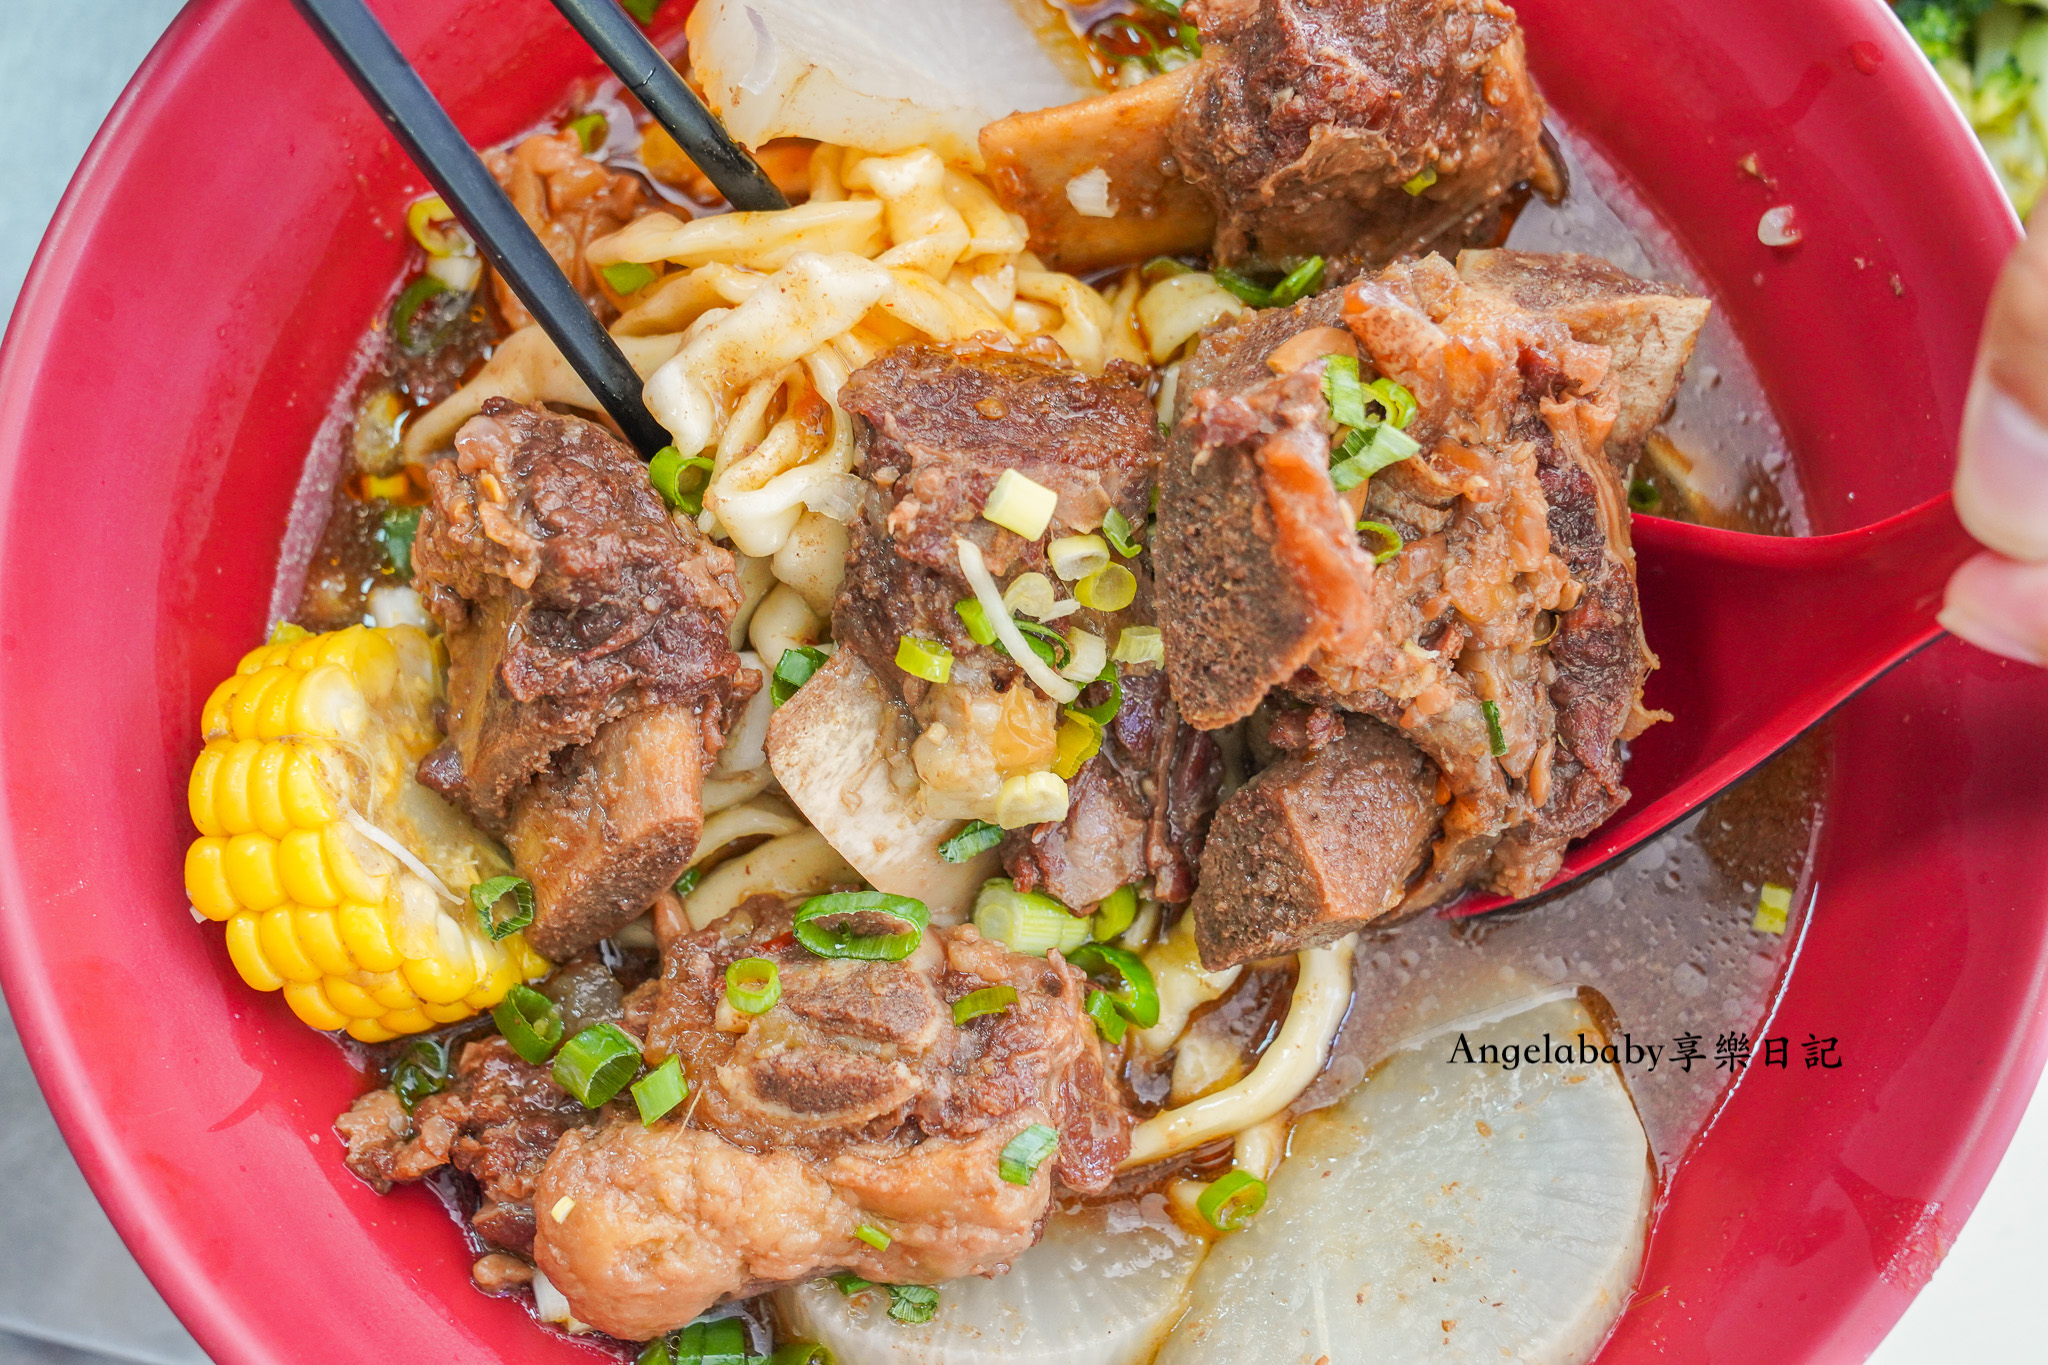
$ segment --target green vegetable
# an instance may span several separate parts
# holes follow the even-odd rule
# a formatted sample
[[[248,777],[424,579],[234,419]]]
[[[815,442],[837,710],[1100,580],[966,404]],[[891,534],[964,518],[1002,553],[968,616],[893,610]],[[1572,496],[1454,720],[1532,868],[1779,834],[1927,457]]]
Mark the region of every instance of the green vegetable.
[[[564,1022],[555,1004],[539,992],[525,985],[514,985],[493,1012],[493,1018],[501,1034],[524,1061],[537,1065],[546,1060],[563,1037]]]
[[[1629,507],[1636,512],[1654,513],[1661,507],[1662,495],[1657,486],[1647,479],[1637,478],[1631,480],[1628,489],[1627,499]]]
[[[2023,212],[2038,198],[2048,178],[2048,21],[2039,4],[1996,0],[1893,0],[1899,16],[1931,61],[1980,139],[2007,194]]]
[[[1067,954],[1068,961],[1095,980],[1110,975],[1116,982],[1104,991],[1124,1016],[1141,1028],[1151,1028],[1159,1022],[1160,1003],[1156,985],[1151,973],[1136,953],[1100,942],[1084,945]]]
[[[1360,520],[1355,529],[1362,535],[1367,534],[1377,537],[1381,543],[1381,548],[1373,552],[1373,561],[1375,565],[1385,564],[1398,556],[1406,543],[1398,531],[1385,523],[1371,520]]]
[[[950,863],[966,862],[1001,843],[1005,833],[1000,826],[986,821],[975,820],[969,822],[961,831],[939,845],[939,854],[943,861]]]
[[[403,580],[410,580],[412,573],[412,550],[418,531],[422,509],[415,507],[396,507],[385,510],[376,538],[382,543],[389,568],[394,575]]]
[[[893,1240],[885,1231],[872,1225],[863,1223],[856,1227],[855,1235],[858,1239],[877,1250],[886,1250]]]
[[[623,296],[633,294],[658,278],[658,272],[645,264],[634,262],[621,262],[600,268],[600,273],[613,291]]]
[[[631,1092],[644,1126],[649,1126],[681,1104],[689,1092],[689,1082],[682,1076],[679,1056],[671,1056],[631,1086]]]
[[[567,1042],[556,1056],[551,1074],[558,1085],[588,1108],[598,1109],[611,1100],[640,1071],[641,1045],[616,1024],[604,1023],[585,1028]]]
[[[1272,288],[1269,295],[1270,305],[1276,307],[1289,306],[1319,291],[1325,272],[1325,260],[1320,256],[1313,256],[1291,270]]]
[[[1429,166],[1404,183],[1402,188],[1410,197],[1419,196],[1438,182],[1438,174],[1435,166]]]
[[[1413,456],[1421,448],[1415,440],[1391,424],[1381,424],[1371,428],[1369,439],[1363,431],[1353,431],[1333,453],[1331,476],[1333,485],[1341,492],[1364,482],[1380,470]]]
[[[830,1281],[842,1294],[849,1297],[875,1287],[875,1283],[849,1272],[840,1272],[827,1277]]]
[[[1141,269],[1141,277],[1145,283],[1152,283],[1177,275],[1191,273],[1195,268],[1177,259],[1169,256],[1158,256],[1147,261]]]
[[[936,1288],[913,1285],[889,1285],[890,1302],[889,1317],[898,1322],[913,1325],[929,1322],[935,1314],[939,1303],[939,1293]]]
[[[1044,1124],[1034,1123],[1022,1131],[1005,1146],[999,1157],[999,1176],[1006,1182],[1019,1185],[1030,1185],[1039,1167],[1057,1150],[1058,1136],[1054,1129]]]
[[[707,456],[682,457],[677,446],[666,446],[656,453],[648,467],[650,481],[667,506],[693,516],[702,513],[704,495],[713,473],[714,462]]]
[[[1138,906],[1137,884],[1125,884],[1099,902],[1091,923],[1091,935],[1096,942],[1104,942],[1115,939],[1127,930],[1135,919]]]
[[[772,703],[777,706],[784,704],[827,662],[828,656],[822,651],[812,647],[794,646],[785,650],[773,673],[770,684]]]
[[[969,598],[955,603],[955,610],[975,643],[985,647],[994,646],[998,643],[995,631],[988,623],[985,610],[977,599]]]
[[[1072,915],[1062,903],[1041,894],[1019,891],[1010,878],[994,878],[984,883],[978,893],[971,919],[983,937],[1002,943],[1013,951],[1041,957],[1057,947],[1063,954],[1080,947],[1088,939],[1089,921]]]
[[[768,1359],[768,1365],[835,1365],[835,1359],[832,1352],[822,1344],[811,1342],[792,1342],[779,1346]]]
[[[1337,425],[1354,429],[1364,429],[1371,421],[1366,408],[1367,392],[1362,382],[1358,360],[1353,356],[1331,355],[1326,358],[1322,381],[1323,394],[1330,408],[1332,419]]]
[[[948,681],[953,661],[952,652],[942,643],[917,638],[906,634],[899,637],[899,646],[895,659],[896,665],[910,675],[929,682],[944,683]]]
[[[394,306],[391,317],[391,330],[394,341],[407,354],[420,355],[434,349],[446,319],[420,335],[415,333],[414,324],[428,304],[437,297],[451,292],[447,284],[434,275],[422,274],[403,290]]]
[[[1034,653],[1056,670],[1064,668],[1071,659],[1071,650],[1064,637],[1057,630],[1024,617],[1013,617],[1013,622],[1024,635]],[[975,643],[985,647],[992,647],[1007,657],[1010,651],[997,636],[995,630],[988,620],[986,610],[977,599],[971,598],[956,602],[955,610]]]
[[[726,970],[726,997],[735,1010],[748,1015],[760,1015],[772,1008],[780,999],[781,991],[777,964],[767,958],[749,957],[733,962]]]
[[[440,1040],[431,1038],[417,1038],[404,1049],[391,1073],[390,1086],[406,1113],[410,1114],[419,1101],[446,1088],[449,1079],[450,1061],[448,1044]]]
[[[1111,693],[1107,700],[1092,707],[1071,705],[1066,708],[1066,714],[1088,720],[1099,729],[1106,728],[1120,710],[1122,699],[1120,679],[1115,664],[1112,660],[1106,664],[1093,683],[1108,684]]]
[[[1211,273],[1218,285],[1245,303],[1257,309],[1271,306],[1272,291],[1234,270],[1227,267],[1218,267]]]
[[[1490,748],[1492,755],[1498,757],[1507,755],[1509,747],[1502,728],[1500,707],[1497,701],[1487,700],[1482,702],[1482,708],[1486,721],[1489,737]]]
[[[694,867],[686,870],[676,881],[673,886],[674,893],[680,898],[687,898],[694,890],[703,877],[703,868]]]
[[[535,915],[536,904],[533,886],[526,878],[507,875],[492,878],[471,886],[468,893],[470,902],[484,931],[495,941],[504,939],[510,934],[531,924]],[[509,893],[514,896],[515,912],[504,918],[498,918],[494,912],[504,896]]]
[[[1233,1170],[1213,1181],[1197,1200],[1197,1208],[1205,1220],[1218,1230],[1226,1233],[1238,1231],[1248,1224],[1265,1203],[1267,1188],[1264,1181],[1246,1171]]]
[[[1014,987],[1005,985],[984,988],[972,992],[955,1002],[952,1008],[955,1025],[963,1025],[978,1017],[1004,1012],[1016,1003],[1018,996]]]
[[[567,122],[563,129],[576,133],[582,151],[587,155],[601,148],[608,138],[609,124],[605,115],[598,112],[589,112]],[[622,293],[632,292],[614,285]],[[609,280],[609,268],[606,273]]]
[[[736,1317],[727,1317],[714,1320],[694,1322],[646,1345],[636,1361],[636,1365],[754,1365],[762,1358],[751,1356],[744,1320]]]
[[[870,890],[832,893],[810,897],[798,910],[792,925],[798,943],[818,956],[839,959],[901,961],[915,950],[930,919],[925,903],[909,897]],[[876,931],[872,925],[878,919],[895,927]]]
[[[650,23],[663,0],[620,0],[622,7],[643,26]]]
[[[1084,1006],[1084,1013],[1093,1021],[1104,1040],[1113,1045],[1121,1043],[1129,1026],[1129,1020],[1119,1009],[1115,1001],[1107,992],[1100,990],[1090,990]]]
[[[1133,558],[1143,549],[1129,520],[1113,506],[1105,513],[1101,529],[1104,537],[1116,553],[1125,558]]]

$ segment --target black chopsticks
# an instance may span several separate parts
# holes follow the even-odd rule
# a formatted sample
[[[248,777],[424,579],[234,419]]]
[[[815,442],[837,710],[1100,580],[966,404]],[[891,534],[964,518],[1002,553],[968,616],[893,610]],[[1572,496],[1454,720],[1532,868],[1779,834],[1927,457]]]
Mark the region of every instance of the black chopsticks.
[[[789,202],[756,162],[732,138],[640,28],[613,0],[552,0],[557,8],[736,210],[773,210],[789,208]]]
[[[609,333],[599,323],[428,88],[362,0],[292,0],[494,266],[643,458],[650,458],[671,439],[641,400],[642,381]],[[577,4],[556,2],[736,207],[787,207],[786,201],[611,0]],[[611,18],[628,28],[646,53],[618,41]],[[742,204],[741,193],[754,193],[756,180],[775,200]],[[732,173],[735,160],[751,171],[751,177]],[[667,101],[668,113],[655,106],[657,99]]]

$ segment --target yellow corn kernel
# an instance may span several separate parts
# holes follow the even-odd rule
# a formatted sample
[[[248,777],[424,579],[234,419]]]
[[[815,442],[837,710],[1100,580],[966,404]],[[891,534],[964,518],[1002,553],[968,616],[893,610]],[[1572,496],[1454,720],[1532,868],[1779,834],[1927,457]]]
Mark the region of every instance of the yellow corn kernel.
[[[318,982],[301,982],[293,981],[283,988],[285,1000],[296,1015],[304,1022],[317,1029],[331,1031],[343,1029],[351,1020],[331,1004],[323,993]]]
[[[360,985],[344,976],[329,975],[319,985],[331,1005],[352,1020],[373,1019],[386,1012],[386,1008]]]
[[[291,757],[289,747],[276,741],[262,745],[250,765],[247,790],[250,817],[257,828],[273,839],[282,840],[294,827],[283,807],[280,789],[283,769]]]
[[[338,822],[329,825],[322,831],[321,840],[326,857],[325,866],[342,901],[364,903],[378,903],[384,900],[390,889],[390,878],[385,874],[372,874],[364,870],[356,858],[351,845],[353,834],[346,825]]]
[[[274,734],[265,734],[266,739],[291,734],[325,737],[353,738],[361,734],[369,722],[369,713],[363,692],[345,669],[329,662],[304,675],[287,695],[288,706],[280,709]]]
[[[349,903],[335,912],[336,928],[356,967],[362,971],[379,973],[396,971],[404,959],[393,942],[387,913],[382,907]]]
[[[335,920],[335,912],[329,909],[298,906],[291,911],[294,937],[301,949],[325,977],[344,977],[357,969],[339,936]]]
[[[317,981],[321,973],[298,943],[294,932],[291,907],[284,907],[264,912],[256,916],[257,932],[256,940],[263,956],[274,972],[290,981],[301,982]]]
[[[414,1009],[419,1005],[420,1001],[400,972],[395,970],[383,973],[369,974],[363,984],[366,990],[383,1006],[386,1012],[399,1012]]]
[[[424,1001],[435,1004],[451,1004],[459,1001],[477,985],[477,974],[467,952],[463,950],[458,958],[444,950],[431,957],[408,960],[399,970],[407,982]]]
[[[273,970],[263,955],[257,939],[257,916],[244,912],[227,921],[225,937],[231,960],[246,983],[258,991],[277,991],[285,984],[285,979]]]
[[[185,884],[191,904],[210,920],[225,922],[242,909],[236,902],[225,873],[224,856],[228,840],[218,836],[207,836],[195,841],[188,850],[185,865]]]
[[[296,829],[289,832],[278,846],[277,869],[280,882],[290,899],[304,905],[331,907],[342,903],[343,898],[329,874],[330,866],[321,831]]]
[[[227,737],[231,734],[231,711],[233,701],[244,684],[244,678],[239,674],[224,681],[215,688],[202,708],[201,727],[202,738],[208,742]]]
[[[396,1039],[399,1035],[386,1028],[375,1020],[358,1018],[351,1021],[346,1028],[348,1034],[359,1041],[369,1044],[388,1042]]]
[[[520,957],[516,952],[507,950],[507,944],[491,944],[487,943],[483,952],[484,970],[480,971],[478,986],[463,998],[466,1004],[478,1011],[493,1008],[516,985],[522,981]]]
[[[429,1003],[421,1006],[421,1012],[434,1022],[441,1024],[457,1022],[476,1013],[475,1009],[462,1000],[451,1004],[444,1005]]]
[[[530,982],[538,980],[546,976],[552,969],[553,964],[529,945],[522,935],[516,933],[505,940],[508,946],[516,944],[515,954],[518,959],[520,980]]]
[[[289,759],[280,776],[279,796],[286,818],[296,828],[317,830],[338,818],[340,814],[334,795],[329,792],[323,776],[325,749],[314,743],[292,743],[288,750]]]
[[[299,676],[288,669],[264,669],[246,679],[236,692],[229,710],[232,737],[240,740],[259,739],[263,737],[263,717],[276,709],[272,694],[282,692],[287,703]]]
[[[380,1017],[377,1022],[397,1036],[428,1031],[434,1027],[434,1021],[418,1008],[393,1012]]]
[[[260,833],[237,834],[228,840],[224,857],[225,874],[235,900],[245,908],[258,911],[268,910],[282,903],[286,898],[276,867],[276,844]]]
[[[214,822],[222,833],[233,835],[248,833],[256,828],[249,806],[248,795],[249,770],[262,747],[257,741],[219,741],[207,747],[218,756],[212,786]]]
[[[229,832],[219,823],[215,810],[217,799],[216,776],[223,757],[223,750],[209,743],[195,761],[188,787],[188,807],[192,821],[203,836],[219,836]]]

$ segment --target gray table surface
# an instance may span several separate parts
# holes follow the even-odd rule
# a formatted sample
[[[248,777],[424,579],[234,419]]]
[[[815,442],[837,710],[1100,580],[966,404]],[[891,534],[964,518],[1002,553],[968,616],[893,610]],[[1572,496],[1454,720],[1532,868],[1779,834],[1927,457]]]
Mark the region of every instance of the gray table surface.
[[[11,1023],[0,1003],[0,1246],[9,1250],[0,1263],[0,1365],[106,1365],[113,1361],[197,1365],[206,1359],[140,1273],[91,1195],[46,1109]],[[51,212],[106,111],[179,7],[178,0],[0,0],[0,127],[13,130],[0,144],[0,315],[9,311]],[[1916,1365],[1969,1359],[2015,1361],[2048,1357],[2025,1309],[2048,1274],[2048,1102],[2037,1099],[1984,1201],[1928,1289],[1872,1359],[1875,1365]]]

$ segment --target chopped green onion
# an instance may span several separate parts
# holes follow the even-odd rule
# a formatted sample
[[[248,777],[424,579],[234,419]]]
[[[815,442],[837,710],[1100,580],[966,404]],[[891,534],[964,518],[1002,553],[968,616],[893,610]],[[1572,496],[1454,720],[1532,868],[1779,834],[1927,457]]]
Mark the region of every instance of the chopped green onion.
[[[450,1055],[447,1043],[435,1038],[417,1038],[404,1049],[391,1073],[390,1086],[405,1112],[409,1115],[419,1101],[446,1088],[449,1078]]]
[[[602,147],[608,138],[609,124],[605,115],[598,112],[589,112],[566,122],[563,130],[575,133],[582,150],[586,155]],[[619,290],[623,293],[630,290]]]
[[[799,943],[816,955],[829,958],[900,961],[914,952],[929,921],[929,912],[923,901],[873,890],[831,893],[810,897],[796,913],[792,930]],[[875,918],[893,923],[896,927],[876,932],[857,932],[856,924],[868,929]]]
[[[729,965],[725,972],[727,1001],[739,1012],[750,1015],[760,1015],[772,1008],[780,999],[781,991],[777,963],[757,956],[738,960]]]
[[[1353,356],[1333,354],[1326,358],[1322,379],[1323,394],[1330,408],[1333,421],[1341,426],[1362,430],[1370,421],[1366,407],[1366,391],[1362,383],[1358,359]]]
[[[1372,428],[1370,440],[1357,445],[1354,441],[1361,433],[1355,432],[1333,453],[1332,482],[1338,491],[1345,491],[1366,481],[1374,474],[1417,453],[1421,447],[1415,440],[1391,424],[1382,424]]]
[[[636,262],[620,262],[600,268],[600,273],[609,287],[616,293],[622,296],[631,295],[659,278],[658,272],[644,264]]]
[[[1018,995],[1014,987],[1003,985],[976,990],[956,1001],[951,1009],[955,1025],[963,1025],[980,1016],[1002,1013],[1016,1003]]]
[[[1627,496],[1628,505],[1634,511],[1655,514],[1662,505],[1662,492],[1652,481],[1641,478],[1634,478],[1629,484]]]
[[[1261,1209],[1266,1199],[1267,1189],[1265,1182],[1248,1171],[1232,1170],[1213,1181],[1197,1200],[1197,1207],[1203,1218],[1219,1231],[1228,1233],[1243,1229]]]
[[[568,1041],[556,1056],[552,1073],[556,1083],[588,1108],[598,1109],[611,1100],[640,1070],[641,1045],[616,1024],[604,1023],[587,1027]]]
[[[642,25],[649,24],[663,0],[620,0],[622,7]]]
[[[1383,377],[1366,386],[1366,395],[1375,401],[1385,410],[1388,422],[1397,429],[1405,429],[1412,421],[1419,407],[1411,391],[1394,379]]]
[[[1066,708],[1067,715],[1083,717],[1101,728],[1106,728],[1120,711],[1122,696],[1120,679],[1114,663],[1108,663],[1093,682],[1108,684],[1111,690],[1109,700],[1092,707],[1081,707],[1073,704]]]
[[[660,1065],[632,1084],[631,1093],[640,1114],[643,1126],[649,1126],[674,1109],[689,1095],[689,1082],[682,1076],[680,1058],[672,1055]]]
[[[694,891],[704,874],[703,867],[694,867],[688,869],[678,877],[673,886],[674,894],[680,898],[686,898]]]
[[[1137,955],[1127,950],[1102,943],[1089,943],[1067,954],[1068,961],[1092,977],[1108,974],[1116,978],[1117,984],[1106,992],[1123,1015],[1141,1028],[1150,1028],[1158,1024],[1160,1009],[1158,991],[1151,972]]]
[[[1487,700],[1482,702],[1482,708],[1486,721],[1488,731],[1491,754],[1497,757],[1504,756],[1508,753],[1509,747],[1502,727],[1500,706],[1497,701]]]
[[[1385,564],[1399,555],[1406,543],[1398,531],[1385,523],[1371,520],[1360,520],[1355,529],[1362,534],[1370,534],[1379,538],[1382,547],[1372,553],[1374,565]]]
[[[1113,998],[1105,990],[1089,990],[1084,1007],[1084,1013],[1090,1018],[1105,1041],[1113,1045],[1121,1043],[1129,1026],[1129,1020],[1118,1008]]]
[[[514,985],[492,1013],[501,1034],[517,1054],[528,1063],[537,1065],[548,1058],[562,1038],[564,1029],[563,1019],[554,1003],[539,992],[525,985]]]
[[[977,599],[969,598],[955,603],[955,610],[975,643],[985,647],[996,645],[997,639],[995,631],[988,623],[985,610]]]
[[[1793,893],[1791,888],[1782,885],[1766,883],[1762,888],[1752,924],[1753,931],[1782,935],[1787,931]]]
[[[780,1345],[767,1359],[767,1365],[836,1365],[832,1351],[820,1343],[799,1341]]]
[[[1059,630],[1025,618],[1013,618],[1015,626],[1026,636],[1026,642],[1039,657],[1056,670],[1065,668],[1072,659],[1071,647]],[[1007,649],[998,641],[995,647],[1007,654]]]
[[[1163,664],[1165,654],[1161,629],[1154,626],[1131,626],[1123,629],[1112,655],[1112,662],[1131,664]]]
[[[828,656],[821,650],[806,646],[793,646],[785,649],[774,670],[770,685],[772,703],[777,706],[784,704],[828,661]]]
[[[949,863],[959,863],[969,861],[1001,843],[1005,833],[999,826],[981,819],[969,822],[961,831],[939,845],[939,854],[942,860]]]
[[[1086,716],[1069,711],[1069,720],[1061,725],[1055,734],[1056,750],[1052,772],[1064,782],[1073,780],[1083,766],[1100,752],[1103,734],[1102,728]]]
[[[1198,28],[1192,24],[1183,23],[1177,27],[1176,34],[1181,44],[1193,56],[1199,59],[1203,54],[1203,47]]]
[[[749,1355],[749,1344],[744,1321],[735,1315],[714,1320],[694,1322],[674,1332],[658,1343],[649,1343],[648,1351],[659,1343],[666,1352],[651,1359],[645,1350],[636,1365],[749,1365],[760,1358]]]
[[[471,886],[468,893],[470,902],[484,931],[495,942],[531,924],[535,916],[536,903],[534,889],[530,881],[522,877],[507,875],[492,878]],[[515,912],[502,920],[495,915],[495,909],[507,892],[514,896]]]
[[[472,244],[442,197],[434,194],[414,202],[407,209],[407,224],[409,232],[417,243],[431,256],[440,258],[469,253],[474,248]],[[444,230],[437,224],[449,224],[448,230]]]
[[[844,1295],[849,1297],[875,1287],[875,1283],[850,1272],[839,1272],[826,1277]]]
[[[854,1231],[857,1238],[877,1250],[887,1250],[893,1239],[881,1229],[870,1224],[864,1223],[856,1226]]]
[[[914,1285],[888,1285],[891,1302],[888,1312],[891,1319],[904,1324],[915,1325],[929,1322],[935,1314],[939,1303],[939,1291],[934,1287]]]
[[[1264,308],[1272,306],[1272,291],[1234,270],[1227,267],[1219,267],[1211,273],[1219,286],[1243,302],[1255,308]]]
[[[1120,887],[1100,901],[1091,922],[1091,936],[1098,942],[1113,940],[1127,930],[1135,919],[1138,907],[1137,887],[1134,882]]]
[[[676,446],[666,446],[656,453],[648,467],[650,481],[667,506],[695,517],[702,512],[704,494],[708,487],[714,467],[711,458],[701,455],[684,458]]]
[[[1282,278],[1270,291],[1270,305],[1277,307],[1289,306],[1314,293],[1320,288],[1325,272],[1325,260],[1320,256],[1313,256],[1300,264]]]
[[[376,538],[382,543],[387,562],[393,574],[400,579],[409,580],[412,575],[412,550],[417,537],[422,509],[417,507],[396,507],[385,510]]]
[[[1058,1145],[1058,1136],[1054,1129],[1044,1124],[1034,1123],[1022,1131],[1005,1146],[999,1157],[999,1176],[1006,1182],[1019,1185],[1029,1185],[1046,1159],[1053,1155]]]
[[[1117,509],[1112,507],[1105,513],[1101,529],[1103,535],[1119,556],[1132,559],[1144,549],[1129,520]]]
[[[1119,611],[1131,605],[1136,596],[1137,582],[1135,576],[1129,569],[1117,564],[1111,564],[1080,580],[1075,586],[1075,597],[1085,608],[1106,612]]]
[[[1409,196],[1419,196],[1437,182],[1439,174],[1433,164],[1405,182],[1402,187]]]
[[[901,636],[895,662],[900,669],[913,676],[932,683],[944,683],[948,681],[953,661],[952,652],[942,643],[920,639],[906,634]]]
[[[1141,269],[1141,277],[1145,283],[1152,283],[1181,274],[1192,273],[1194,268],[1175,258],[1168,256],[1156,256],[1147,261]]]
[[[1087,942],[1089,921],[1072,915],[1063,904],[1047,896],[1018,890],[1009,878],[995,878],[985,882],[978,892],[971,919],[982,936],[1024,954],[1041,957],[1055,947],[1065,954]]]
[[[391,319],[392,336],[402,351],[411,355],[421,355],[431,349],[438,329],[422,337],[414,335],[413,325],[422,308],[438,296],[449,292],[449,285],[434,275],[424,273],[403,291],[394,306]]]

